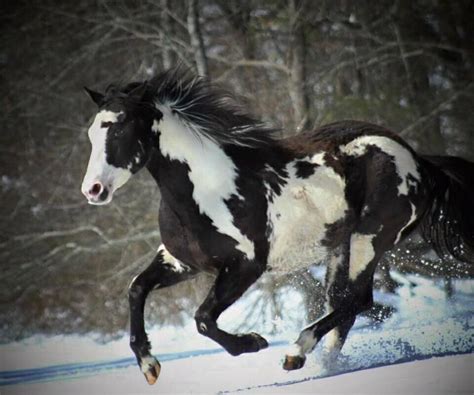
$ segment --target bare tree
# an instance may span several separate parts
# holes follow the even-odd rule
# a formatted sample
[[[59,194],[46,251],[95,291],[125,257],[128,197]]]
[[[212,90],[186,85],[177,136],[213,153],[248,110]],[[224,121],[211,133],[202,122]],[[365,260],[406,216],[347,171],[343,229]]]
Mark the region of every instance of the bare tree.
[[[174,58],[172,50],[170,44],[170,38],[173,34],[174,30],[170,14],[170,0],[160,0],[161,10],[161,34],[163,46],[162,54],[163,68],[167,69],[171,68],[174,64]]]
[[[288,83],[290,95],[294,112],[294,122],[297,132],[305,129],[309,124],[309,102],[306,87],[305,55],[306,51],[304,25],[305,0],[289,0],[290,39],[289,42],[289,52],[290,74]]]
[[[198,0],[188,0],[188,8],[187,23],[189,35],[194,54],[194,57],[198,73],[203,76],[209,76],[208,63],[203,38],[201,32],[199,19],[198,4]]]

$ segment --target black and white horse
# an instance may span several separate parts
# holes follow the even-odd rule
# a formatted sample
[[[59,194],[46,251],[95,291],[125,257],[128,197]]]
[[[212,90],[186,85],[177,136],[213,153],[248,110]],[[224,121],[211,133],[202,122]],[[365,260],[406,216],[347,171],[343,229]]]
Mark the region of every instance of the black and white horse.
[[[100,108],[88,132],[93,147],[81,190],[91,204],[108,204],[112,199],[113,193],[142,168],[146,167],[156,181],[161,193],[159,224],[163,244],[151,264],[131,282],[129,293],[131,324],[130,345],[148,382],[153,385],[160,373],[160,363],[152,356],[144,325],[144,304],[149,291],[170,286],[204,271],[215,274],[215,282],[195,316],[197,331],[217,342],[232,355],[258,351],[268,346],[267,340],[255,333],[232,335],[220,329],[215,322],[221,313],[238,299],[265,271],[286,272],[322,261],[326,262],[327,315],[305,328],[287,353],[283,367],[288,370],[302,368],[306,356],[326,333],[336,354],[342,346],[357,314],[371,307],[374,270],[382,255],[420,224],[423,235],[442,257],[448,256],[474,263],[474,163],[455,157],[430,157],[418,155],[396,134],[379,126],[363,122],[343,121],[283,139],[276,139],[272,131],[245,113],[228,94],[206,81],[178,71],[168,71],[144,83],[132,83],[124,87],[110,86],[104,94],[86,90]]]

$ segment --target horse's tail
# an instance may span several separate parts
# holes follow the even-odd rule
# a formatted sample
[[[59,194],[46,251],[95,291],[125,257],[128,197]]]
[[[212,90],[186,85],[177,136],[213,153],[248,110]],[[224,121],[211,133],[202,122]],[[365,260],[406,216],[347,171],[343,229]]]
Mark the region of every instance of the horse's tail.
[[[441,258],[453,257],[464,262],[474,263],[474,163],[457,157],[447,156],[422,156],[429,175],[431,187],[431,201],[428,209],[421,222],[421,233],[425,240],[430,243]]]

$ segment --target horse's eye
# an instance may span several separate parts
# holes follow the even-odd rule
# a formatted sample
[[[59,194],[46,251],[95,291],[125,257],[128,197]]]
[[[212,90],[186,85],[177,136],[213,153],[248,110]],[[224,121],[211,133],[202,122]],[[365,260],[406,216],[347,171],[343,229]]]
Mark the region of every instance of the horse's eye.
[[[108,128],[113,125],[113,122],[102,122],[101,124],[101,128]]]

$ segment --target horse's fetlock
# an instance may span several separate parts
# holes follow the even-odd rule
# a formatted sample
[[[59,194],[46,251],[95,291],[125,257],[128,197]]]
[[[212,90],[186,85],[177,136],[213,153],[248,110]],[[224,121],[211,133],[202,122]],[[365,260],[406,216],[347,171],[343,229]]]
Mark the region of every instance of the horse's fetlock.
[[[140,356],[144,356],[149,354],[150,353],[151,345],[147,338],[144,339],[133,336],[131,336],[129,342],[130,347],[135,354]]]

